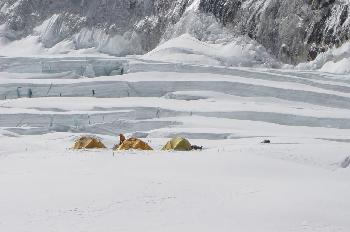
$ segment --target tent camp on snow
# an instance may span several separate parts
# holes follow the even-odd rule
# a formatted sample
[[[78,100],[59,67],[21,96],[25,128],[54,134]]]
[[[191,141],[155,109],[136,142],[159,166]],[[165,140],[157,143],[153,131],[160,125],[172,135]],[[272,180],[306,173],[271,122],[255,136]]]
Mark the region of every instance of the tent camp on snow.
[[[120,142],[112,149],[121,151],[126,150],[153,150],[153,148],[148,144],[140,139],[131,137],[127,140],[123,134],[120,134]],[[177,137],[168,141],[162,149],[164,151],[189,151],[193,150],[202,149],[202,147],[192,146],[190,142],[186,139],[181,137]],[[82,136],[76,140],[73,149],[102,149],[106,147],[101,140],[95,137],[89,136]]]

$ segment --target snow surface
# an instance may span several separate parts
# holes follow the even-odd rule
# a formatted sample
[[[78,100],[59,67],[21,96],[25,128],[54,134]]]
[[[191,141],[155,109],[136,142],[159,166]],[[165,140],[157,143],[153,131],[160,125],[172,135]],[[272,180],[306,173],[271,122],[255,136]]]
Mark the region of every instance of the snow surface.
[[[0,58],[0,215],[0,231],[23,232],[51,231],[55,232],[98,231],[167,231],[316,232],[348,232],[350,227],[350,194],[348,158],[350,154],[350,76],[311,71],[226,67],[221,64],[227,55],[226,51],[238,51],[231,45],[206,44],[185,35],[160,46],[146,56],[118,58],[104,56],[48,55]],[[113,152],[111,147],[118,142],[118,133],[141,137],[157,150],[147,152],[137,151]],[[185,136],[194,144],[205,146],[203,151],[183,152],[160,152],[161,147],[173,136]],[[70,150],[75,139],[83,134],[92,134],[101,138],[109,149],[83,151]],[[95,74],[112,69],[125,68],[126,75],[99,75],[84,77],[85,71],[76,72],[76,67],[86,67]],[[248,62],[253,56],[241,57],[236,53],[237,62]],[[265,139],[270,139],[272,144],[260,144]],[[30,88],[34,98],[27,98]],[[213,54],[207,46],[219,52]]]

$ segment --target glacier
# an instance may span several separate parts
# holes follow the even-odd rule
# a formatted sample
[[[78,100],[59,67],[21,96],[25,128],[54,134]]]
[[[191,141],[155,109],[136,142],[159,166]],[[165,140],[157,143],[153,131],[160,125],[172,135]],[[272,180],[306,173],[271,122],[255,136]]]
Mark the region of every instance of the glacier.
[[[307,232],[348,232],[350,227],[349,175],[350,147],[350,44],[346,39],[348,31],[348,0],[156,0],[0,0],[0,231],[21,232],[51,231],[56,232],[174,231]],[[127,137],[138,137],[150,144],[154,151],[116,151],[112,149],[118,142],[120,132]],[[160,151],[169,139],[177,136],[186,137],[192,144],[203,146],[203,151]],[[100,137],[107,149],[75,150],[71,147],[77,138],[85,135]]]
[[[82,56],[78,54],[43,55],[34,57],[0,57],[0,184],[0,231],[67,231],[110,232],[118,230],[133,231],[217,231],[231,232],[233,228],[243,232],[275,231],[302,232],[314,231],[319,232],[347,231],[350,216],[348,196],[350,192],[348,162],[350,143],[350,82],[348,76],[315,71],[223,66],[221,57],[212,55],[206,45],[187,34],[165,43],[152,53],[139,57]],[[139,137],[148,142],[155,150],[118,152],[111,149],[118,141],[118,133]],[[160,151],[166,141],[175,136],[187,137],[191,143],[204,146],[204,151],[176,152]],[[99,136],[108,148],[100,150],[71,150],[74,140],[83,135]],[[126,65],[125,75],[99,75],[92,69],[100,67],[108,69],[116,64]],[[69,70],[87,64],[83,73]],[[238,62],[247,60],[236,53]],[[272,144],[261,144],[264,139],[269,139]],[[44,73],[43,67],[52,67]],[[172,48],[181,46],[181,50]]]

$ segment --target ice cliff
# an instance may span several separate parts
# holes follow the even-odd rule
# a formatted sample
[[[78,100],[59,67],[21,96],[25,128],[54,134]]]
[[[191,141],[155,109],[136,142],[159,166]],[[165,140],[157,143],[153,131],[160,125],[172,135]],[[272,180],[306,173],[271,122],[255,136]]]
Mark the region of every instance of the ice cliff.
[[[284,62],[293,64],[315,59],[317,55],[331,47],[340,45],[349,39],[350,33],[349,0],[340,1],[334,0],[202,0],[200,4],[200,10],[204,12],[212,13],[225,25],[240,34],[246,34],[251,38],[262,44],[274,55]]]

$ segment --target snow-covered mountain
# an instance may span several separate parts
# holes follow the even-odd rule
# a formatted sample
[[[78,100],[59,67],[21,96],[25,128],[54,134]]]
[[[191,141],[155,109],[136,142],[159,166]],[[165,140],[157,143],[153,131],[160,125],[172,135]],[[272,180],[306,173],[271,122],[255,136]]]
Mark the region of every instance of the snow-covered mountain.
[[[0,42],[3,44],[29,36],[37,42],[41,42],[45,48],[55,47],[55,51],[63,52],[67,50],[75,49],[94,48],[101,52],[116,55],[143,54],[153,49],[161,42],[178,36],[187,33],[202,41],[211,43],[232,42],[240,36],[246,36],[264,46],[269,54],[286,63],[295,64],[312,60],[320,53],[331,47],[340,45],[347,41],[350,35],[349,0],[197,0],[64,0],[60,1],[44,0],[0,0]]]

